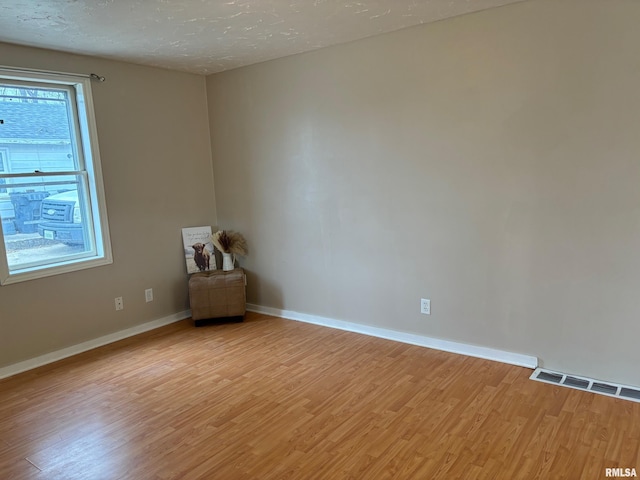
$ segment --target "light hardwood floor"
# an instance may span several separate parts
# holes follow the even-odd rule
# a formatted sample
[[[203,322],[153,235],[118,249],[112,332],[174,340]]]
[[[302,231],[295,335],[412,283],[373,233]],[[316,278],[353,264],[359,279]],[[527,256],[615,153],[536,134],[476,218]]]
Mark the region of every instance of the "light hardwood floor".
[[[0,479],[92,480],[201,479],[529,479],[605,479],[605,468],[624,467],[640,469],[640,404],[529,381],[531,370],[256,314],[248,314],[245,323],[195,328],[187,320],[0,381]]]

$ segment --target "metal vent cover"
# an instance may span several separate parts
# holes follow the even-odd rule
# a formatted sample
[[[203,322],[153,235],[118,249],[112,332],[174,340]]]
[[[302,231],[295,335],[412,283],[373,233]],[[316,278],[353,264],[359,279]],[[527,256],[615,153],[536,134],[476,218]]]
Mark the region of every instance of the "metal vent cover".
[[[631,387],[582,377],[555,372],[539,368],[536,368],[530,377],[533,380],[542,382],[595,393],[640,403],[640,388]]]

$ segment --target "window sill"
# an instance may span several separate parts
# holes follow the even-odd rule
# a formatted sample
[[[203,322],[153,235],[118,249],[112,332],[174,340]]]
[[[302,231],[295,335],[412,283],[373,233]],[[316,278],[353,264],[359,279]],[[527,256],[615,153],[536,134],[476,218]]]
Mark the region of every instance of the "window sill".
[[[109,256],[90,259],[82,259],[50,265],[45,268],[39,267],[15,270],[0,280],[2,286],[36,279],[73,272],[96,267],[108,265],[113,263],[113,259]]]

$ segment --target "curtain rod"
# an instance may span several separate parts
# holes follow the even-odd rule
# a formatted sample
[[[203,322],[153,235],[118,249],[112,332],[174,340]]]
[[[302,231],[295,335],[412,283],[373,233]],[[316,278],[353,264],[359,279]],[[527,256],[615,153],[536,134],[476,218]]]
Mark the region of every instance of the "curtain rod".
[[[42,73],[51,75],[70,76],[89,78],[96,81],[100,82],[104,82],[106,78],[97,74],[93,73],[88,74],[70,73],[46,70],[25,68],[20,68],[0,65],[0,70],[4,70],[17,73]]]

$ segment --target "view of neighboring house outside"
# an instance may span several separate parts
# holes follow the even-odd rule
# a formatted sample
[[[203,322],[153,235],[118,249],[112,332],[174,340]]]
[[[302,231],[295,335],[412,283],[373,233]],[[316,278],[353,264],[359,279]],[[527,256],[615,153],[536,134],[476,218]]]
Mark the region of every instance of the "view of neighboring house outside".
[[[14,176],[0,178],[0,214],[6,254],[9,266],[14,268],[24,265],[49,263],[85,251],[86,235],[78,199],[81,189],[76,175],[63,173],[77,171],[73,139],[78,137],[74,126],[69,97],[66,92],[53,89],[35,89],[0,86],[0,174],[9,174]],[[34,172],[48,174],[62,172],[55,176],[33,176]]]
[[[72,150],[66,104],[54,98],[34,98],[26,91],[0,92],[0,118],[3,122],[0,131],[0,172],[21,173],[73,170]],[[3,178],[0,188],[0,213],[2,217],[5,236],[18,233],[37,233],[37,224],[40,218],[41,201],[50,195],[69,188],[62,185],[43,185],[24,184],[24,180],[20,179]],[[20,118],[24,120],[19,123],[12,122],[11,118]]]
[[[8,171],[6,165],[5,167],[6,161],[6,151],[0,151],[0,173]],[[2,186],[6,184],[6,179],[2,178],[0,178],[0,194],[2,193],[6,193],[6,188],[2,188],[4,187]]]

